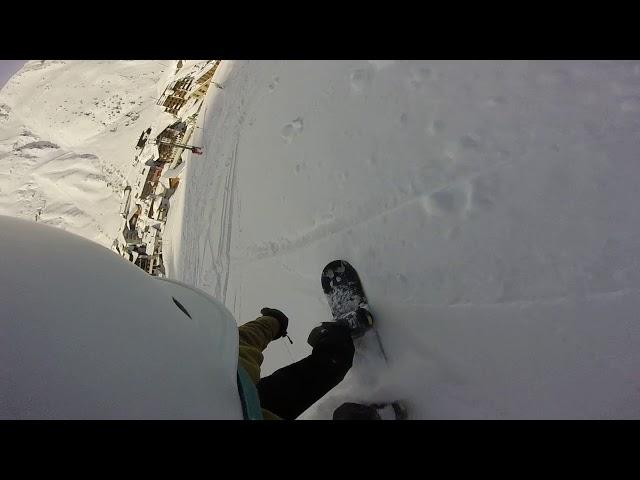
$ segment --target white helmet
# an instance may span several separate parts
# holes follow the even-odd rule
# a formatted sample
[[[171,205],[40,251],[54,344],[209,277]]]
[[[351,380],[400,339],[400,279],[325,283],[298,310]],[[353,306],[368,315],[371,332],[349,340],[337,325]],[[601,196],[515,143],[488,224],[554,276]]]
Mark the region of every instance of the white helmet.
[[[31,222],[0,215],[0,419],[242,419],[246,392],[239,391],[238,370],[238,335],[236,321],[224,306],[203,292],[178,282],[152,277],[110,250],[71,233]]]

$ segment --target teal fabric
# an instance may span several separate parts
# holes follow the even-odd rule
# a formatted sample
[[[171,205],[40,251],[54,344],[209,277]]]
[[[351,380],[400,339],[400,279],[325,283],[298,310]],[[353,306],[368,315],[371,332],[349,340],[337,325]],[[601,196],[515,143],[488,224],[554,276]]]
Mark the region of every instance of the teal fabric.
[[[249,375],[242,366],[238,365],[238,387],[242,404],[243,413],[245,420],[263,420],[262,411],[257,390]]]

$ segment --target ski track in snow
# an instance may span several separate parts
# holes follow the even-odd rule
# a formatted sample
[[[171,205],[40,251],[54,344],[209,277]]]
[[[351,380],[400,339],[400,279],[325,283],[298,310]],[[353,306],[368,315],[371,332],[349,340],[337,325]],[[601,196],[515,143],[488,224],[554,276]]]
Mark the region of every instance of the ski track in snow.
[[[194,271],[183,269],[179,275],[183,279],[201,287],[223,302],[237,314],[242,306],[238,303],[235,307],[228,305],[230,279],[232,275],[233,225],[234,217],[238,215],[239,203],[237,184],[237,167],[239,160],[240,133],[247,116],[243,104],[255,101],[256,95],[267,95],[258,89],[248,94],[240,105],[227,101],[226,96],[236,85],[232,84],[213,98],[216,114],[213,121],[206,114],[211,105],[207,104],[202,122],[202,133],[208,121],[214,125],[210,130],[213,136],[202,139],[212,146],[215,142],[224,143],[224,139],[229,137],[235,140],[228,144],[228,148],[207,148],[207,152],[215,152],[213,158],[193,160],[189,165],[187,184],[193,186],[195,192],[203,192],[190,197],[196,202],[192,206],[187,203],[184,207],[187,218],[204,213],[201,217],[209,219],[204,222],[208,227],[208,231],[201,236],[193,236],[183,233],[184,248],[188,249],[190,260],[185,259],[184,264],[194,263]],[[242,74],[247,65],[238,67],[230,67],[230,76],[242,79]],[[206,202],[206,192],[219,193],[216,203]],[[200,178],[210,178],[205,185],[199,185]],[[203,262],[210,260],[209,266],[203,266]],[[229,158],[228,162],[224,162],[224,158]],[[199,204],[204,200],[204,205]]]
[[[508,161],[489,168],[482,172],[456,179],[450,182],[446,182],[435,187],[430,191],[414,195],[401,200],[382,210],[375,210],[375,207],[363,206],[364,211],[350,217],[335,218],[323,225],[318,225],[308,232],[296,238],[261,244],[255,244],[246,248],[246,252],[241,253],[242,258],[249,260],[261,260],[288,254],[297,250],[305,248],[329,236],[336,235],[346,230],[351,230],[363,226],[368,223],[402,208],[427,201],[435,194],[455,185],[464,184],[495,169],[511,165]]]
[[[222,260],[218,274],[216,297],[221,299],[226,303],[230,269],[230,258],[234,200],[235,192],[237,155],[239,139],[236,141],[233,155],[225,183],[222,210],[222,215],[219,245],[217,258]]]

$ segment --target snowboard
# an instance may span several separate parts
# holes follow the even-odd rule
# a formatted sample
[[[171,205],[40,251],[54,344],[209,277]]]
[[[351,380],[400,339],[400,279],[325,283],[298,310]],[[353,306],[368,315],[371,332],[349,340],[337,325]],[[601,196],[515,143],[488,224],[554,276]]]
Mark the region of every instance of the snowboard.
[[[388,360],[379,335],[375,327],[373,316],[370,311],[368,302],[359,276],[354,267],[344,260],[334,260],[325,266],[321,275],[321,284],[331,310],[333,321],[350,329],[356,351],[368,357],[380,357],[385,365],[388,365]],[[372,404],[368,406],[379,411],[386,410],[390,407],[396,419],[407,419],[407,411],[405,405],[399,401],[386,404]],[[309,343],[314,340],[310,336]],[[373,336],[375,340],[371,341]]]

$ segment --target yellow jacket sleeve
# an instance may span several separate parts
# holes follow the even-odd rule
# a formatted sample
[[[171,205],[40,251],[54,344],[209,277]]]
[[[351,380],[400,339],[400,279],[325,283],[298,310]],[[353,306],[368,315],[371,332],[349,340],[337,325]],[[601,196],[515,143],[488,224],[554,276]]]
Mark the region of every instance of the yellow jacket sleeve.
[[[267,316],[262,316],[239,327],[239,363],[248,373],[254,384],[258,383],[260,379],[260,369],[263,359],[262,353],[278,333],[280,329],[280,324],[275,318]]]
[[[280,329],[280,324],[275,318],[267,316],[262,316],[255,320],[247,323],[239,327],[239,364],[246,370],[254,384],[258,383],[260,379],[260,367],[263,360],[263,356],[262,352],[278,333]],[[261,409],[265,420],[280,420],[280,417],[265,409]]]

